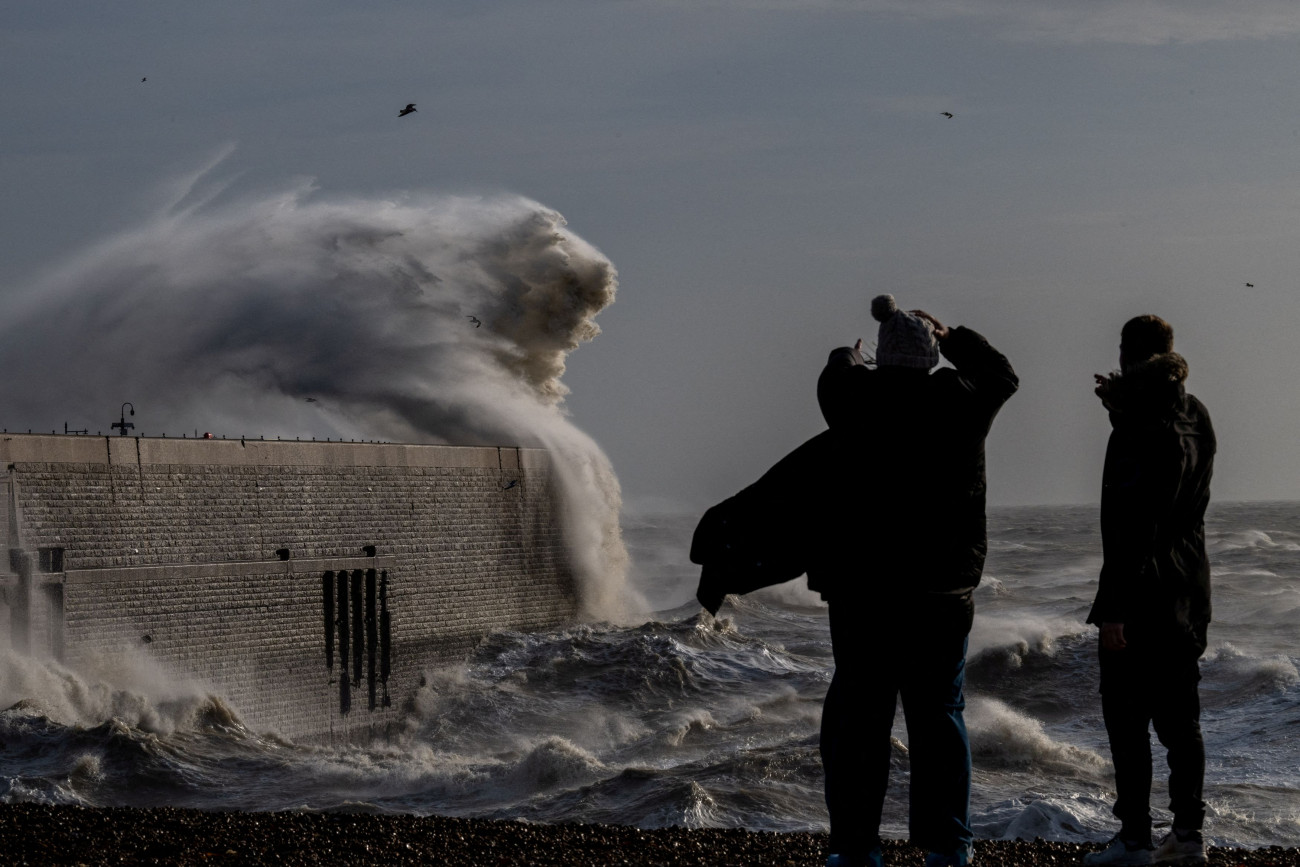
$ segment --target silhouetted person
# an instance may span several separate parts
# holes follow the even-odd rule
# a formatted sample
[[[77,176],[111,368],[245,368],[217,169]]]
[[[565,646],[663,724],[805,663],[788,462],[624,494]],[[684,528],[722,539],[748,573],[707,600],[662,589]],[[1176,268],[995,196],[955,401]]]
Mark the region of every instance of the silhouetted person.
[[[981,579],[987,546],[985,523],[985,438],[999,409],[1019,386],[1009,361],[979,334],[965,327],[947,328],[924,311],[899,311],[891,295],[874,298],[871,313],[880,322],[874,370],[864,363],[858,347],[834,349],[817,385],[819,402],[836,442],[837,470],[853,498],[823,523],[833,523],[827,562],[808,583],[828,600],[835,670],[822,715],[821,748],[831,829],[829,865],[882,865],[879,828],[888,782],[896,701],[901,696],[907,723],[911,769],[909,834],[913,843],[928,850],[927,866],[970,864],[973,837],[969,820],[971,758],[963,716],[965,656],[974,611],[973,592]],[[932,372],[942,354],[955,366]]]
[[[1087,864],[1206,863],[1201,832],[1205,813],[1203,786],[1205,755],[1199,720],[1198,661],[1205,649],[1211,612],[1209,567],[1203,526],[1217,441],[1205,405],[1184,390],[1189,366],[1173,349],[1173,328],[1161,318],[1148,314],[1127,321],[1121,332],[1120,373],[1096,377],[1096,392],[1109,412],[1112,427],[1103,470],[1101,521],[1104,560],[1096,597],[1087,621],[1100,627],[1099,653],[1102,706],[1116,774],[1115,814],[1122,828],[1105,849],[1084,858]],[[1149,800],[1153,773],[1149,731],[1151,724],[1167,749],[1173,829],[1153,851]]]

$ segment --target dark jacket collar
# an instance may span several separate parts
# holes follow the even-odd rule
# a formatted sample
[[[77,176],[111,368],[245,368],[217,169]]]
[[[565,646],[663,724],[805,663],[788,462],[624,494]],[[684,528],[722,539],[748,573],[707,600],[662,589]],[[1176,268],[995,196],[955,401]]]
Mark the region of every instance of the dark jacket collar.
[[[1108,410],[1114,413],[1144,412],[1157,414],[1172,407],[1180,401],[1184,392],[1183,386],[1189,374],[1188,364],[1182,356],[1173,351],[1155,356],[1110,377],[1108,390],[1103,400]]]

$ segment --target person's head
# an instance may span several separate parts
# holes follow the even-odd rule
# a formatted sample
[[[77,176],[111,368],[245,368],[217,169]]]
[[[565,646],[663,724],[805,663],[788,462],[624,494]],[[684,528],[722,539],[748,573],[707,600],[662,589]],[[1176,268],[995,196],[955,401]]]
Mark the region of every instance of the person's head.
[[[1155,356],[1171,352],[1173,348],[1174,338],[1173,328],[1169,323],[1157,316],[1150,314],[1145,314],[1131,319],[1124,325],[1121,332],[1120,361],[1121,370],[1127,370],[1150,359]]]
[[[875,358],[878,365],[926,370],[933,368],[939,361],[938,343],[930,322],[898,308],[893,296],[888,294],[875,297],[871,305],[872,316],[880,323]]]

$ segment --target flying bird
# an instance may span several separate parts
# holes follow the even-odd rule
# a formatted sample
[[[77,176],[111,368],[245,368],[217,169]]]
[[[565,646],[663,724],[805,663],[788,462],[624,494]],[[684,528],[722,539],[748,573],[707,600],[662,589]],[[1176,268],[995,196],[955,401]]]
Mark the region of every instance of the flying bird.
[[[1254,284],[1247,281],[1244,285],[1248,288],[1254,288]]]
[[[473,323],[476,328],[481,327],[482,321],[475,316],[469,315],[467,318]]]
[[[308,403],[317,402],[317,398],[307,397],[309,398],[305,398],[305,402],[310,402]]]
[[[142,77],[141,82],[143,83],[147,81],[147,77]]]
[[[949,119],[951,119],[954,117],[953,113],[945,111],[940,113],[942,114],[942,115]]]
[[[416,112],[416,108],[414,103],[407,104],[405,108],[400,111],[398,117],[402,117],[410,113]]]
[[[508,484],[503,487],[503,490],[509,490],[518,485],[520,480],[514,479],[509,482]]]

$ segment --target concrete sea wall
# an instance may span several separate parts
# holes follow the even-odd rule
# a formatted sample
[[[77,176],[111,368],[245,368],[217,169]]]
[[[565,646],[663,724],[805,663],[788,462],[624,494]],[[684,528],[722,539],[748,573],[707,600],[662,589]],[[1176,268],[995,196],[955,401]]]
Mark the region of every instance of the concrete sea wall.
[[[1,436],[0,532],[7,532],[9,557],[1,565],[0,645],[86,671],[143,656],[224,696],[251,728],[297,738],[330,740],[391,735],[429,667],[462,656],[491,630],[539,630],[569,621],[577,610],[574,577],[563,537],[555,477],[546,451],[514,448],[23,435]]]

